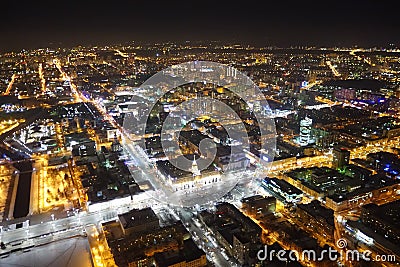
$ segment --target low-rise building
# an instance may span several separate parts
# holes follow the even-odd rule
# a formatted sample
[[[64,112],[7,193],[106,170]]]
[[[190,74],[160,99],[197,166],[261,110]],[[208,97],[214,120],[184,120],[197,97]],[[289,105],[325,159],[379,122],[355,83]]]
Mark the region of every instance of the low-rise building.
[[[373,228],[377,232],[389,239],[396,244],[400,243],[400,200],[385,204],[379,206],[373,203],[362,206],[361,211],[361,221],[368,226]]]
[[[135,209],[130,211],[126,213],[118,215],[119,220],[124,234],[129,235],[133,233],[151,231],[155,230],[159,228],[159,219],[151,208],[140,209],[142,210]]]
[[[297,188],[287,182],[286,181],[275,178],[270,178],[266,177],[262,182],[262,187],[264,188],[280,201],[285,202],[297,202],[301,201],[303,194],[303,192]]]
[[[200,250],[191,238],[183,241],[183,248],[176,250],[172,250],[156,253],[154,256],[154,263],[156,267],[200,267],[207,266],[207,262],[206,255],[201,249]]]
[[[248,214],[251,216],[257,217],[261,217],[272,213],[275,212],[276,206],[276,198],[274,197],[266,197],[259,195],[255,195],[242,199],[241,201],[242,205],[242,209]]]
[[[306,231],[316,236],[320,237],[329,242],[333,242],[334,238],[334,228],[335,230],[334,221],[334,212],[331,210],[322,206],[319,201],[315,200],[308,204],[298,204],[296,211],[296,217],[297,222],[301,224]]]
[[[377,174],[372,176],[367,183],[365,183],[360,187],[352,191],[342,193],[334,194],[330,196],[326,197],[326,201],[325,205],[336,212],[341,210],[352,209],[360,206],[379,201],[386,198],[394,197],[398,198],[398,190],[400,190],[400,184],[393,180],[388,178],[384,175]]]

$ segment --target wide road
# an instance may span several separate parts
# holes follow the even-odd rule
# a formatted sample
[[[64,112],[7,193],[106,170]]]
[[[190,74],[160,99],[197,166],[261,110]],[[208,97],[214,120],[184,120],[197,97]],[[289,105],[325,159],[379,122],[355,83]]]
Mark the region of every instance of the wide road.
[[[41,63],[39,63],[38,71],[41,87],[40,85],[42,92],[42,94],[45,95],[46,93],[46,81],[44,75],[43,68],[43,64]]]
[[[192,219],[193,215],[192,211],[189,209],[177,208],[177,214],[174,210],[170,210],[171,213],[175,214],[186,226],[188,230],[193,237],[193,239],[197,244],[206,254],[208,259],[212,262],[217,266],[230,266],[234,267],[238,266],[224,251],[222,247],[216,241],[215,237],[212,236],[211,233],[206,230],[206,226],[202,224],[198,219]],[[222,254],[224,252],[225,256]]]
[[[53,221],[46,222],[26,227],[8,231],[1,232],[1,241],[5,243],[16,242],[20,240],[35,239],[39,240],[44,237],[55,233],[78,228],[82,228],[87,224],[96,224],[101,221],[117,218],[117,213],[113,210],[107,210],[88,214],[80,214],[61,219],[56,219]]]
[[[17,78],[17,75],[15,74],[13,74],[9,83],[6,90],[3,95],[9,95],[10,93],[16,78]]]

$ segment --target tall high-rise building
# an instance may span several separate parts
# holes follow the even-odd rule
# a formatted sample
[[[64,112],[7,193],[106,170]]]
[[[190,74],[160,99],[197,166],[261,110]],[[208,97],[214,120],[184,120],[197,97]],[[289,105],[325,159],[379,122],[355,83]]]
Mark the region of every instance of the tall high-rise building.
[[[311,133],[312,119],[306,116],[305,119],[301,120],[300,123],[300,131],[299,144],[302,146],[306,146],[311,143]]]
[[[226,76],[228,77],[232,77],[236,78],[237,74],[237,70],[234,68],[229,66],[226,70]]]
[[[332,167],[336,169],[338,169],[342,168],[349,163],[350,155],[350,151],[340,147],[335,147],[333,150],[333,158]]]

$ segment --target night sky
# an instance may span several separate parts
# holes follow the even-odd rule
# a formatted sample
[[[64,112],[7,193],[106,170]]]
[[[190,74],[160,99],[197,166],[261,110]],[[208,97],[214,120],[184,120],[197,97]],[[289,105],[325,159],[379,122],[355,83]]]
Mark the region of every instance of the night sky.
[[[167,0],[160,3],[153,1],[106,1],[106,5],[98,1],[87,1],[83,4],[71,1],[54,1],[43,3],[36,1],[26,3],[14,0],[7,4],[2,4],[0,11],[1,51],[16,50],[23,48],[31,48],[53,46],[73,46],[77,45],[122,43],[130,41],[160,41],[211,40],[247,43],[257,45],[275,45],[279,46],[306,45],[332,46],[336,45],[353,46],[387,46],[391,43],[400,47],[400,19],[396,8],[388,1],[287,1],[241,1],[240,5],[232,1],[189,1],[185,3]]]

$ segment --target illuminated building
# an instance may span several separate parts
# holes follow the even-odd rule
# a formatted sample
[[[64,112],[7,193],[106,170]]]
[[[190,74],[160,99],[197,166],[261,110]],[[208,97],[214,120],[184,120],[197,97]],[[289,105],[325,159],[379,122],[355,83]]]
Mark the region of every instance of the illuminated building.
[[[285,180],[281,180],[276,178],[270,178],[266,177],[262,182],[262,187],[264,188],[279,200],[283,202],[297,202],[301,201],[303,194],[303,192],[287,182]]]
[[[341,169],[346,165],[349,163],[350,156],[350,152],[347,150],[343,148],[341,148],[335,147],[333,150],[333,158],[332,167],[335,169]]]
[[[236,69],[232,67],[228,67],[226,70],[226,75],[227,77],[231,77],[236,78],[237,74],[237,70]]]
[[[345,166],[345,174],[353,178],[354,178],[358,179],[362,181],[366,181],[372,174],[372,171],[354,164],[349,164]]]
[[[374,230],[393,242],[394,243],[400,243],[400,200],[393,202],[385,204],[379,206],[375,204],[369,204],[362,206],[361,211],[361,221],[365,224],[374,229]]]
[[[349,184],[350,178],[345,176],[341,174],[337,171],[326,167],[313,167],[311,168],[302,168],[291,171],[285,174],[285,178],[289,183],[294,185],[305,193],[317,199],[322,199],[324,196],[333,194],[337,192],[343,192],[347,190],[347,188],[352,188],[355,186],[360,186],[355,181],[351,181]]]
[[[210,143],[202,143],[202,149],[206,152],[204,156],[214,160],[214,162],[223,172],[231,170],[245,169],[249,165],[249,161],[246,156],[243,150],[240,146],[234,146],[224,145],[220,144],[222,143],[227,143],[230,137],[225,135],[225,132],[211,128],[209,133],[214,135],[212,140],[207,136],[203,134],[198,130],[185,131],[181,131],[179,136],[179,140],[181,144],[187,147],[192,151],[200,155],[200,145],[203,140],[209,140]],[[216,141],[222,142],[215,144],[217,150],[215,155],[211,152],[213,151],[212,147],[204,147],[214,145],[211,143]]]
[[[368,154],[366,159],[373,167],[376,171],[384,171],[388,176],[395,177],[400,177],[400,159],[395,154],[381,151],[382,152],[372,153]]]
[[[80,143],[72,146],[72,155],[75,156],[92,156],[96,154],[96,143],[93,141],[88,141],[86,142]]]
[[[156,267],[173,267],[177,266],[182,267],[200,267],[207,266],[207,262],[206,255],[201,249],[199,249],[192,239],[188,239],[183,241],[183,247],[178,250],[170,250],[154,254],[154,262]]]
[[[112,143],[111,147],[111,151],[114,152],[118,152],[122,151],[122,146],[118,140],[116,138]]]
[[[133,210],[119,216],[120,220],[103,223],[102,226],[106,238],[107,244],[110,249],[117,266],[148,267],[154,266],[157,258],[157,253],[168,252],[164,255],[178,255],[177,263],[184,264],[179,266],[203,266],[205,255],[202,251],[198,249],[191,239],[189,233],[181,222],[177,222],[171,225],[161,227],[158,223],[158,218],[150,208],[140,210]],[[166,265],[156,265],[160,267]]]
[[[324,240],[333,241],[334,236],[334,212],[331,210],[322,206],[319,201],[315,200],[308,204],[298,204],[296,211],[296,220],[301,224],[309,231],[317,236],[321,236]]]
[[[341,88],[343,89],[334,90],[334,97],[338,100],[351,100],[355,99],[356,95],[356,93],[354,89]]]
[[[247,159],[245,154],[243,150],[239,147],[229,146],[217,146],[217,152],[214,160],[217,165],[223,172],[233,170],[242,170],[246,168],[249,164],[249,159]]]
[[[191,189],[194,187],[198,187],[203,185],[207,185],[213,183],[220,182],[221,174],[211,165],[201,171],[195,173],[199,175],[195,175],[192,171],[192,167],[193,161],[190,161],[191,165],[186,168],[188,171],[180,169],[173,165],[170,161],[166,160],[160,160],[156,162],[158,170],[166,181],[166,185],[171,186],[174,191],[184,190]],[[201,163],[197,168],[197,170],[202,167]],[[203,163],[201,161],[198,162]]]
[[[310,144],[311,142],[311,133],[312,119],[308,117],[304,117],[306,118],[300,121],[300,131],[299,144],[302,146],[306,146]]]
[[[326,197],[326,206],[336,212],[342,210],[351,209],[367,204],[376,202],[386,198],[389,199],[397,194],[400,189],[400,184],[396,183],[394,180],[378,174],[370,177],[367,182],[362,182],[362,186],[356,189],[349,192],[339,193],[334,194]]]
[[[201,175],[200,170],[199,171],[198,167],[195,156],[194,155],[194,159],[193,159],[191,171],[192,171],[194,177],[197,177]]]
[[[139,210],[135,209],[123,214],[118,215],[118,216],[124,235],[130,235],[133,233],[148,231],[152,231],[159,228],[159,219],[151,208],[146,208]]]
[[[199,215],[200,219],[215,235],[216,239],[220,242],[227,252],[230,255],[236,259],[241,264],[252,262],[250,252],[254,247],[259,246],[262,230],[255,222],[241,212],[233,205],[229,203],[222,203],[217,205],[215,213],[211,213],[204,211]]]
[[[400,249],[398,245],[399,236],[398,219],[399,213],[398,209],[399,203],[396,202],[382,205],[383,207],[371,205],[365,205],[362,209],[361,220],[355,221],[350,220],[345,223],[345,232],[348,236],[348,240],[354,240],[354,243],[359,245],[362,249],[366,244],[373,254],[376,254],[389,256],[392,258],[386,262],[388,266],[398,266],[400,259]],[[387,214],[384,212],[390,212]]]
[[[255,195],[242,199],[241,201],[242,205],[242,209],[246,211],[246,213],[250,215],[251,216],[258,217],[270,214],[274,212],[275,212],[276,206],[276,199],[273,197],[266,197],[259,195]]]

